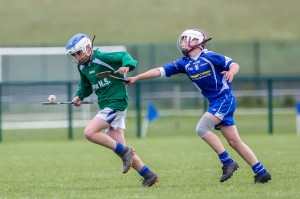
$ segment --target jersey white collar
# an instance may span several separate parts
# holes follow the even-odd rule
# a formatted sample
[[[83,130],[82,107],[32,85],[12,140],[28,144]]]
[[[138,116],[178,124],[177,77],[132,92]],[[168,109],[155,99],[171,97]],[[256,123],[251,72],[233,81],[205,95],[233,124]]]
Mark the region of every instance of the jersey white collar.
[[[207,52],[208,50],[207,49],[203,49],[198,55],[194,57],[190,57],[191,59],[196,60],[199,58],[202,53],[203,52]]]

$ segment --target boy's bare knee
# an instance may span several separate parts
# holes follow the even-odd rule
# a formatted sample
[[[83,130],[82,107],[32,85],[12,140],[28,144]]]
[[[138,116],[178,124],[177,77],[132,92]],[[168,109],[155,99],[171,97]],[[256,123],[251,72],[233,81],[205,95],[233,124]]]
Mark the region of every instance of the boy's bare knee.
[[[229,146],[230,146],[235,149],[241,144],[241,140],[229,140],[228,142]]]
[[[84,135],[88,140],[92,140],[93,135],[94,133],[93,132],[86,129],[85,128],[83,135],[84,133]]]

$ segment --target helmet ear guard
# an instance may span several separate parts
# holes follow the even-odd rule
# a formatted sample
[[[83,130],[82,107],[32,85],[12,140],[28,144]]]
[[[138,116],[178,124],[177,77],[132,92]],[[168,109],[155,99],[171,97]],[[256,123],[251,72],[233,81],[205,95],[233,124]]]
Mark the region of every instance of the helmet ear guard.
[[[209,38],[207,39],[206,39],[200,43],[192,47],[192,51],[193,50],[199,47],[203,50],[204,48],[205,50],[206,43],[212,39],[213,38]]]
[[[204,48],[205,50],[206,43],[213,38],[208,38],[205,32],[199,29],[193,29],[196,31],[200,32],[203,36],[203,40],[200,42],[199,40],[199,44],[203,51]]]

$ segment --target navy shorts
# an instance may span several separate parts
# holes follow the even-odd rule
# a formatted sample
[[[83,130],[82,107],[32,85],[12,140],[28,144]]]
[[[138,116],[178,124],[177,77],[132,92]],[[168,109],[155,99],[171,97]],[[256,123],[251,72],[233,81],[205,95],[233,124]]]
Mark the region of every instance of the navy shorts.
[[[231,126],[235,125],[234,118],[233,119],[234,112],[236,108],[236,103],[235,96],[231,93],[225,93],[223,96],[217,99],[210,101],[210,103],[209,107],[207,111],[217,117],[222,121],[218,124],[215,127],[216,130],[220,130],[219,126]]]

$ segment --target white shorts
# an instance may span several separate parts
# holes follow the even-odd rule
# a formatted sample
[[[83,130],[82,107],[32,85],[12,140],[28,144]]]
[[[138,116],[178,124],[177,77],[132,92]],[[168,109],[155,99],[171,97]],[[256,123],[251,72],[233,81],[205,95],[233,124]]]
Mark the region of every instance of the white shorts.
[[[97,115],[95,117],[99,118],[109,123],[113,129],[115,129],[120,128],[125,129],[125,119],[126,109],[125,111],[121,111],[115,110],[108,108],[104,108],[104,109],[99,111]],[[106,133],[110,130],[109,129],[110,128],[105,129],[105,133]]]

